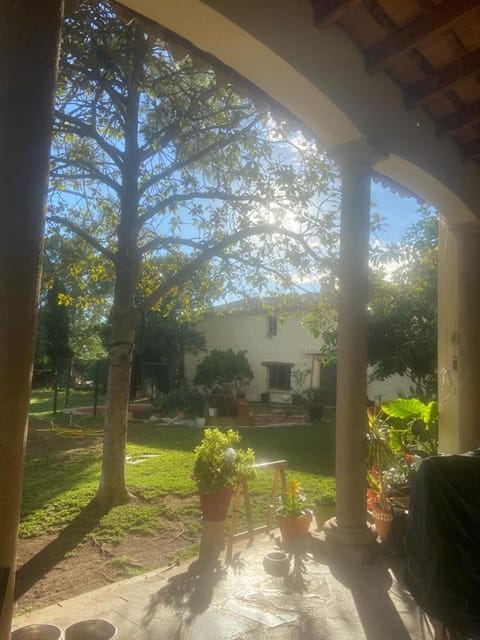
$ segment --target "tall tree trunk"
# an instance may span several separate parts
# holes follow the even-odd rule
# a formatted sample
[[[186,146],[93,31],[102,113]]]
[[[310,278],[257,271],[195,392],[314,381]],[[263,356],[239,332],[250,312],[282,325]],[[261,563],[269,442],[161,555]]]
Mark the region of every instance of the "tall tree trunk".
[[[130,496],[126,486],[125,461],[131,369],[134,355],[137,312],[134,305],[134,299],[140,275],[141,259],[137,244],[138,206],[138,180],[140,156],[138,142],[139,89],[145,53],[145,43],[142,30],[133,24],[131,34],[131,49],[132,71],[128,81],[128,91],[126,100],[124,164],[122,170],[122,187],[120,197],[120,222],[118,228],[118,251],[116,255],[116,278],[111,320],[111,332],[109,352],[109,368],[106,401],[101,481],[96,497],[103,505],[112,506],[127,502]]]
[[[13,602],[16,548],[20,508],[31,374],[34,352],[37,301],[42,247],[44,208],[48,182],[48,167],[56,72],[62,15],[62,0],[47,0],[37,3],[26,0],[1,2],[0,37],[0,127],[2,141],[0,159],[0,202],[2,225],[0,236],[0,612],[0,640],[7,640],[10,636]]]
[[[133,358],[136,320],[136,312],[133,303],[138,276],[138,266],[126,255],[118,259],[115,295],[111,318],[111,333],[109,351],[109,364],[104,431],[101,483],[96,498],[104,505],[111,506],[127,502],[130,496],[126,487],[125,470],[125,457],[127,433],[131,367]]]

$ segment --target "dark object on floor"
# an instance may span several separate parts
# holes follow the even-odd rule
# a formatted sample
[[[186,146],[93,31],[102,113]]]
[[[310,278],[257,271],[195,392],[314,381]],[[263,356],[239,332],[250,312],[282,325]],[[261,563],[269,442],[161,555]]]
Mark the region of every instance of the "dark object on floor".
[[[32,625],[24,626],[12,632],[11,637],[12,640],[60,640],[63,636],[63,630],[58,626],[50,624],[34,624]]]
[[[405,553],[405,540],[406,526],[408,514],[405,510],[393,507],[393,518],[388,536],[383,543],[383,545],[387,551],[397,557],[404,557]]]
[[[284,577],[288,576],[290,568],[290,561],[288,556],[285,552],[278,551],[269,552],[264,556],[263,564],[265,571],[270,575],[276,577]]]
[[[108,621],[100,619],[88,619],[73,624],[65,629],[65,640],[111,640],[117,636],[117,627]]]
[[[425,459],[420,467],[413,486],[406,535],[406,581],[415,599],[428,615],[443,622],[449,629],[469,637],[480,638],[480,457],[473,455],[438,456]]]

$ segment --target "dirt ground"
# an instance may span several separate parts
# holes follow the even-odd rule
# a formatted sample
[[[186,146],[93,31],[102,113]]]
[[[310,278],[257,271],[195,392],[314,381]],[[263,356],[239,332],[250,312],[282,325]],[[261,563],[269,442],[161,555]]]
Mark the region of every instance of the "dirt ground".
[[[139,573],[175,563],[176,556],[190,546],[190,542],[184,539],[179,528],[178,535],[171,536],[163,534],[151,536],[126,535],[119,545],[112,546],[91,541],[78,546],[73,553],[56,562],[50,567],[48,548],[58,535],[48,535],[30,539],[20,539],[17,567],[18,572],[17,587],[20,591],[28,587],[27,591],[17,600],[16,609],[17,614],[25,613],[31,610],[41,608]],[[22,568],[40,556],[45,563],[35,574],[22,572]]]
[[[72,541],[67,539],[69,532],[52,534],[31,538],[21,538],[18,545],[16,589],[17,593],[16,615],[50,605],[80,594],[140,573],[176,563],[178,558],[189,553],[194,542],[185,532],[181,522],[171,521],[167,528],[153,535],[126,534],[119,544],[101,543],[90,537],[82,539],[78,532],[73,533],[81,539],[72,549]],[[29,428],[28,453],[37,454],[44,452],[47,446],[50,452],[68,446],[68,439],[59,438],[44,431],[38,434],[35,428]],[[100,436],[74,440],[76,448],[95,445]]]

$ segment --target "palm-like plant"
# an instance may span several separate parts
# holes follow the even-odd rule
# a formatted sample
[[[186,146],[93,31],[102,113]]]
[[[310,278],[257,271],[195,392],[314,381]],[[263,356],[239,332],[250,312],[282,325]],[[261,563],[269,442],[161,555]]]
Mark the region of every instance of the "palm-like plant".
[[[389,511],[390,507],[387,495],[387,491],[388,487],[385,479],[385,475],[388,469],[394,464],[395,458],[391,445],[391,429],[381,408],[377,407],[368,408],[367,415],[367,473],[368,485],[376,494],[375,502],[379,504],[382,509]]]

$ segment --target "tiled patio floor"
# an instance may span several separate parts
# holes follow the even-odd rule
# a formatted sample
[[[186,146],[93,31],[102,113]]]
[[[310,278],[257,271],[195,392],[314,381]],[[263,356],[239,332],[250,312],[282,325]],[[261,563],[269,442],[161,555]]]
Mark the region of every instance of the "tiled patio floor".
[[[212,568],[200,571],[195,561],[165,570],[159,570],[99,589],[15,619],[14,628],[35,623],[53,623],[63,628],[82,619],[104,618],[118,626],[118,640],[232,640],[236,639],[257,640],[411,640],[433,639],[430,623],[401,584],[401,567],[395,568],[391,558],[379,548],[365,560],[353,553],[339,552],[331,553],[321,542],[314,540],[307,553],[297,554],[292,559],[291,572],[288,578],[273,578],[265,573],[262,562],[266,552],[275,549],[275,539],[260,535],[251,547],[239,542],[234,551],[233,561],[228,565],[221,563]]]

